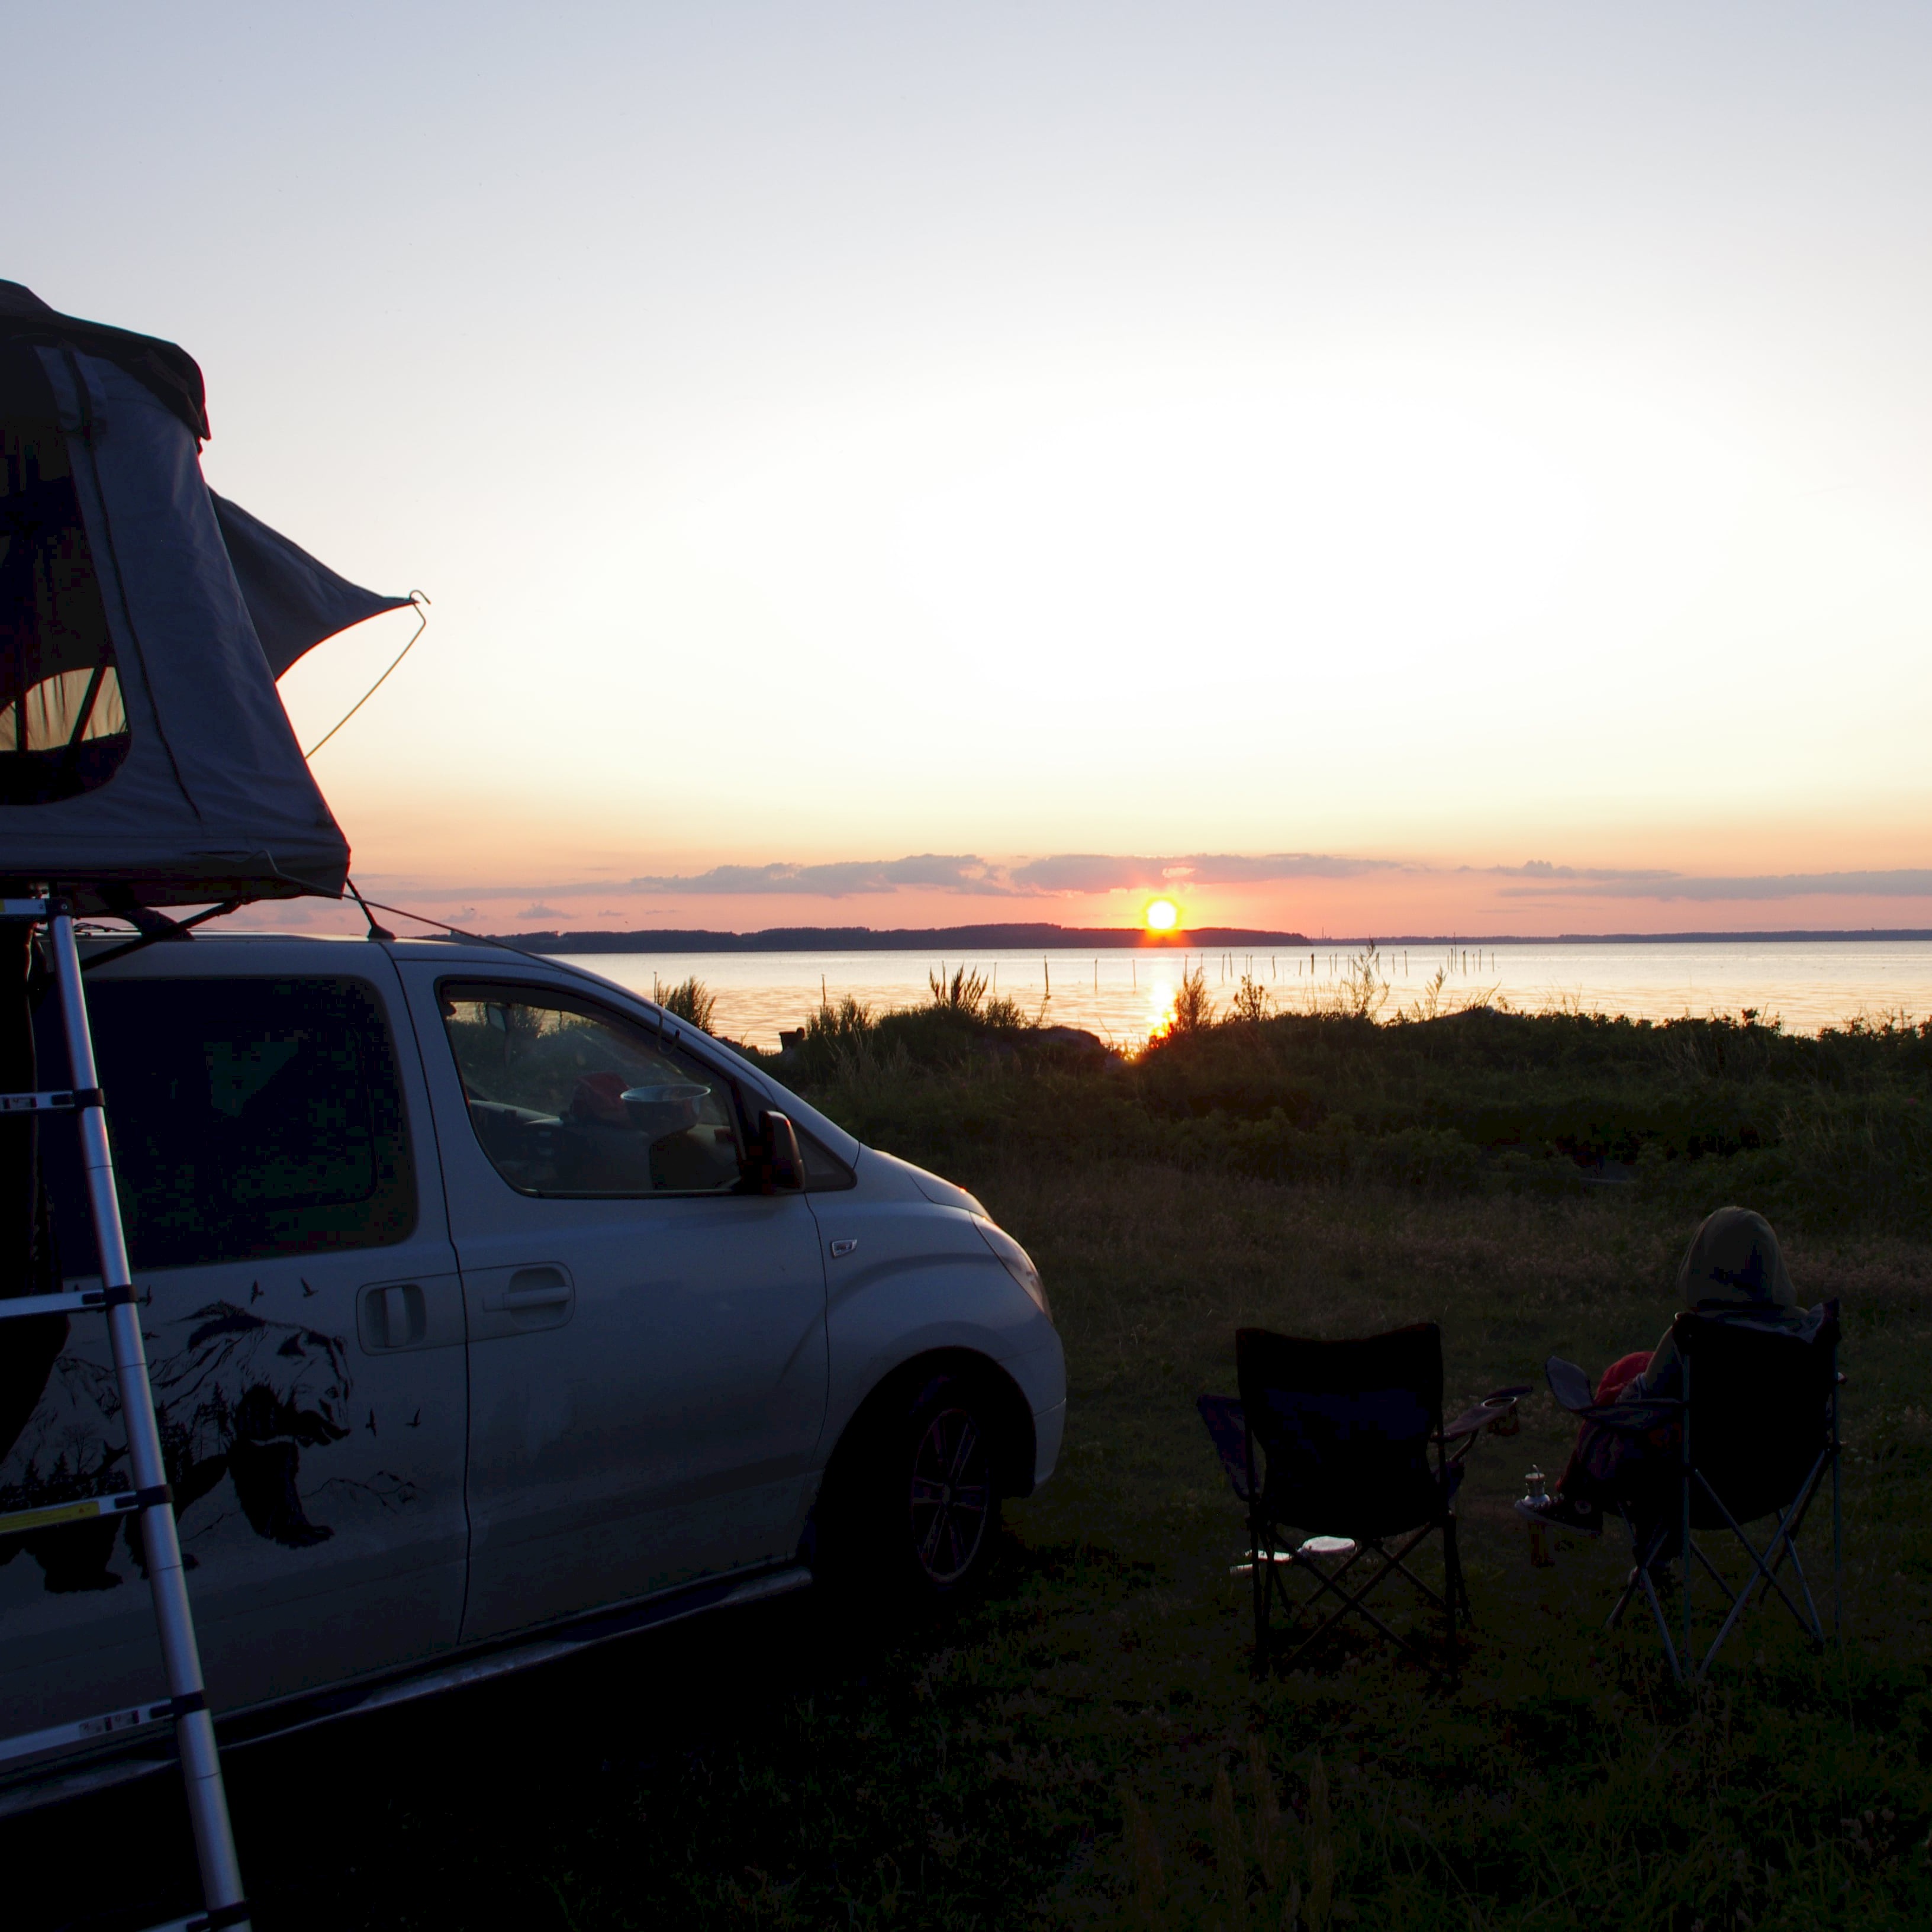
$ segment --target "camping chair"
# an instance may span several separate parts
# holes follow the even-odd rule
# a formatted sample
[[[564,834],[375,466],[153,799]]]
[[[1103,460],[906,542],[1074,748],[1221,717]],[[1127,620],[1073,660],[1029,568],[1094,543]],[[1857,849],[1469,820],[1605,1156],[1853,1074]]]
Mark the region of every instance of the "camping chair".
[[[1500,1390],[1444,1428],[1442,1418],[1443,1372],[1440,1331],[1434,1324],[1417,1324],[1372,1338],[1322,1342],[1242,1328],[1236,1336],[1240,1400],[1204,1395],[1198,1405],[1234,1490],[1247,1508],[1257,1672],[1267,1668],[1277,1602],[1292,1633],[1311,1612],[1317,1621],[1288,1654],[1292,1664],[1348,1615],[1358,1615],[1400,1646],[1433,1664],[1428,1647],[1393,1630],[1366,1601],[1384,1580],[1398,1572],[1447,1618],[1446,1666],[1454,1672],[1456,1617],[1471,1617],[1458,1555],[1454,1500],[1468,1450],[1483,1428],[1514,1433],[1515,1402],[1527,1388]],[[1406,1559],[1429,1535],[1444,1535],[1444,1584],[1440,1594],[1418,1576]],[[1312,1586],[1299,1603],[1288,1589],[1288,1576],[1299,1572]]]
[[[1842,1558],[1838,1346],[1840,1334],[1838,1304],[1825,1304],[1804,1329],[1775,1325],[1748,1314],[1709,1308],[1678,1316],[1671,1331],[1682,1362],[1682,1394],[1594,1403],[1583,1370],[1553,1357],[1546,1366],[1550,1388],[1558,1404],[1606,1432],[1607,1454],[1589,1457],[1583,1497],[1621,1513],[1631,1531],[1634,1566],[1606,1622],[1616,1628],[1640,1590],[1649,1605],[1676,1681],[1701,1679],[1754,1600],[1760,1607],[1774,1593],[1816,1649],[1827,1640],[1800,1556],[1798,1535],[1828,1471],[1832,1490],[1834,1629],[1840,1622]],[[1701,1660],[1692,1648],[1694,1560],[1718,1586],[1729,1605]],[[1735,1590],[1694,1532],[1733,1535],[1750,1564],[1742,1590]],[[1675,1641],[1658,1589],[1660,1571],[1683,1557],[1680,1630]],[[1744,1526],[1771,1518],[1774,1526],[1762,1549]]]

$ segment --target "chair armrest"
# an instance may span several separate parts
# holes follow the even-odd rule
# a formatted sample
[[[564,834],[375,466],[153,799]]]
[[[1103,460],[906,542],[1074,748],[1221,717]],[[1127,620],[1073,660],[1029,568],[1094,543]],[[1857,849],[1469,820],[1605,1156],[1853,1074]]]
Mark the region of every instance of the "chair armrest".
[[[1528,1385],[1508,1387],[1492,1392],[1446,1425],[1442,1432],[1445,1442],[1474,1435],[1486,1426],[1500,1433],[1514,1433],[1513,1428],[1498,1426],[1512,1424],[1519,1400],[1532,1391]]]
[[[1586,1372],[1576,1365],[1553,1355],[1545,1362],[1545,1373],[1550,1390],[1559,1406],[1574,1413],[1594,1407],[1593,1388]]]
[[[1652,1396],[1622,1396],[1607,1404],[1598,1404],[1587,1376],[1579,1366],[1552,1355],[1546,1363],[1546,1375],[1552,1396],[1560,1406],[1584,1420],[1623,1434],[1643,1434],[1664,1426],[1674,1426],[1685,1406],[1682,1398]]]
[[[1203,1394],[1197,1399],[1197,1407],[1234,1492],[1245,1505],[1249,1501],[1246,1424],[1244,1407],[1238,1398]]]

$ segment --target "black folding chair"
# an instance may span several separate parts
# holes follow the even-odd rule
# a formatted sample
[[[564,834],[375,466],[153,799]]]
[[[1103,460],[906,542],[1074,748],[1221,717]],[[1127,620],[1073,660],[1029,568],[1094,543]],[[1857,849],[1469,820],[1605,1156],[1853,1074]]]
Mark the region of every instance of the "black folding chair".
[[[1556,1400],[1604,1432],[1566,1488],[1622,1515],[1631,1532],[1634,1566],[1606,1622],[1615,1628],[1640,1590],[1649,1605],[1676,1681],[1702,1678],[1746,1610],[1776,1594],[1816,1648],[1827,1640],[1803,1565],[1797,1538],[1828,1473],[1832,1493],[1834,1630],[1840,1624],[1842,1546],[1839,1415],[1839,1308],[1827,1303],[1804,1330],[1733,1310],[1706,1309],[1677,1316],[1672,1332],[1682,1363],[1681,1394],[1596,1403],[1582,1370],[1552,1357],[1545,1369]],[[1721,1621],[1700,1660],[1693,1649],[1692,1577],[1700,1567],[1716,1582],[1727,1602]],[[1748,1563],[1742,1589],[1736,1589],[1694,1532],[1732,1536]],[[1672,1561],[1682,1563],[1681,1630],[1675,1641],[1658,1585]],[[1744,1526],[1771,1519],[1769,1540],[1760,1549]]]
[[[1500,1390],[1444,1428],[1441,1418],[1444,1379],[1439,1328],[1420,1323],[1372,1338],[1332,1342],[1287,1337],[1255,1328],[1237,1331],[1238,1400],[1204,1395],[1198,1406],[1236,1493],[1247,1508],[1258,1673],[1268,1666],[1276,1603],[1292,1631],[1312,1613],[1316,1622],[1287,1655],[1291,1664],[1352,1613],[1432,1665],[1436,1660],[1426,1646],[1392,1629],[1365,1600],[1390,1576],[1400,1572],[1447,1620],[1444,1664],[1454,1672],[1456,1619],[1471,1616],[1458,1555],[1454,1501],[1467,1454],[1482,1429],[1514,1433],[1515,1402],[1527,1388]],[[1426,1538],[1439,1531],[1444,1538],[1444,1585],[1439,1593],[1416,1574],[1406,1561]],[[1298,1572],[1312,1586],[1300,1602],[1289,1591],[1287,1578]]]

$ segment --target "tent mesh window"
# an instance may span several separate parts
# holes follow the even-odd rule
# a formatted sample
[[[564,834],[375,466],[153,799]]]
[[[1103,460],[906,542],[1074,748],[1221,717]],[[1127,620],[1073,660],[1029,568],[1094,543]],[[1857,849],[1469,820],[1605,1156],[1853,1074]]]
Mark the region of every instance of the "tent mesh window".
[[[49,387],[31,350],[22,344],[0,344],[0,806],[54,803],[103,785],[128,757],[130,736],[104,609],[68,454]]]

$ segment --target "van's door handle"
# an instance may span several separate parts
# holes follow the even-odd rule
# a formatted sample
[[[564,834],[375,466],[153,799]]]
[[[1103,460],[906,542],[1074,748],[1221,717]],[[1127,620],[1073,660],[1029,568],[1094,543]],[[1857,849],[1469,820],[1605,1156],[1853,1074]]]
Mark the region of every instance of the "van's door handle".
[[[484,1312],[518,1314],[547,1310],[568,1310],[574,1303],[574,1286],[565,1270],[554,1264],[516,1268],[502,1286],[484,1288],[479,1297]]]
[[[500,1306],[506,1311],[562,1305],[571,1300],[572,1292],[569,1286],[559,1282],[543,1286],[509,1289],[501,1296]]]

